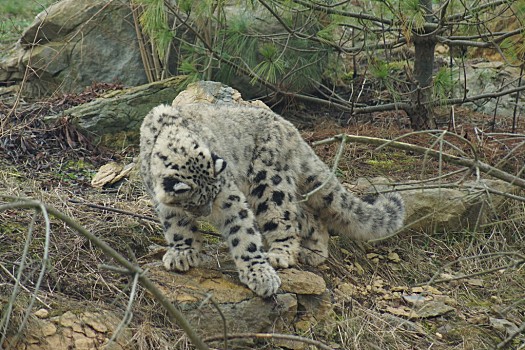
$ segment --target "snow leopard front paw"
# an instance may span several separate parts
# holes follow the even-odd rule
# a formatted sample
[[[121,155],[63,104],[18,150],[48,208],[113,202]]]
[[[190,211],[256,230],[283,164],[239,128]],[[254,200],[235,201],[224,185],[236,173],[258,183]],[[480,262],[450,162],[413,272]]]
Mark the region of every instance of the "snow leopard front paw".
[[[292,253],[291,251],[287,251],[279,249],[271,249],[267,254],[268,260],[273,267],[278,268],[288,268],[296,265],[297,261],[296,254]]]
[[[263,263],[250,266],[244,269],[239,270],[239,275],[241,282],[247,285],[253,292],[262,297],[268,297],[276,293],[281,283],[281,281],[275,270],[268,263],[264,262]]]
[[[189,248],[182,250],[178,249],[170,248],[165,254],[162,259],[165,267],[168,270],[188,271],[190,267],[195,267],[199,265],[201,261],[200,253],[197,249]]]

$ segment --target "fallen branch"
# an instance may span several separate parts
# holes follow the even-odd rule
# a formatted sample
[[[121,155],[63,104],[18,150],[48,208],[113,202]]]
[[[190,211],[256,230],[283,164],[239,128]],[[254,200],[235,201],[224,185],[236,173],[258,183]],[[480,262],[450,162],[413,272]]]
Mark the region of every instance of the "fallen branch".
[[[295,341],[315,346],[320,349],[327,350],[334,350],[334,349],[319,341],[295,335],[282,334],[274,333],[239,333],[235,334],[228,334],[228,339],[254,338],[259,339],[281,339]],[[216,336],[205,338],[203,342],[208,342],[224,340],[222,335],[220,336]]]
[[[166,297],[144,273],[144,270],[130,262],[101,239],[94,235],[78,223],[73,219],[52,207],[35,200],[15,197],[10,196],[0,195],[0,197],[14,201],[12,203],[1,206],[0,211],[3,207],[8,208],[24,208],[37,210],[44,214],[46,213],[53,216],[62,221],[68,226],[79,233],[104,252],[108,256],[116,261],[130,273],[138,277],[139,283],[150,292],[157,301],[166,309],[169,319],[181,327],[195,347],[200,350],[209,350],[209,348],[196,333],[184,316]]]
[[[128,211],[112,207],[111,207],[89,203],[74,199],[69,199],[69,202],[76,204],[83,205],[92,208],[102,210],[109,211],[134,217],[141,219],[158,223],[160,223],[158,219],[155,217],[138,214]]]
[[[464,157],[461,157],[438,151],[428,148],[403,142],[383,139],[379,138],[344,134],[340,134],[333,137],[315,142],[312,145],[315,146],[344,141],[347,142],[353,142],[367,144],[382,147],[386,146],[407,151],[428,155],[436,159],[442,160],[454,164],[464,166],[481,171],[481,172],[522,188],[525,189],[525,180],[501,170],[483,162]]]

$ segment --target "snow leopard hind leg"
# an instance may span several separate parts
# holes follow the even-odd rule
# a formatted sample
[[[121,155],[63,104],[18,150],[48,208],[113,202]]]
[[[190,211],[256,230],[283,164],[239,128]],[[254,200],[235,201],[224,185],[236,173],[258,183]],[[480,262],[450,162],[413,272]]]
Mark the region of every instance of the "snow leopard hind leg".
[[[264,149],[257,151],[258,157],[252,161],[250,172],[250,183],[248,199],[255,213],[257,222],[268,248],[268,258],[272,266],[279,268],[288,268],[297,264],[300,242],[297,215],[298,208],[295,194],[296,188],[294,177],[288,166],[284,165],[275,158],[271,159]]]
[[[298,216],[299,229],[301,240],[299,254],[298,258],[300,263],[312,266],[317,266],[325,262],[328,257],[329,252],[328,251],[329,235],[328,230],[317,214],[311,212],[309,207],[300,205],[301,210]]]

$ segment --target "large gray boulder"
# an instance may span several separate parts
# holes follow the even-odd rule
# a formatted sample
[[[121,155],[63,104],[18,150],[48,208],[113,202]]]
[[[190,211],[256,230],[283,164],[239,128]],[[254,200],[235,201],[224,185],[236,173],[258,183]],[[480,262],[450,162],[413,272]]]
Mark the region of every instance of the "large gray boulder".
[[[140,85],[147,82],[139,50],[129,2],[124,0],[62,0],[37,15],[32,25],[25,30],[12,55],[0,62],[0,82],[7,84],[16,84],[22,80],[26,71],[29,72],[28,80],[24,85],[24,95],[37,97],[55,92],[80,92],[95,82],[118,82],[128,86]]]

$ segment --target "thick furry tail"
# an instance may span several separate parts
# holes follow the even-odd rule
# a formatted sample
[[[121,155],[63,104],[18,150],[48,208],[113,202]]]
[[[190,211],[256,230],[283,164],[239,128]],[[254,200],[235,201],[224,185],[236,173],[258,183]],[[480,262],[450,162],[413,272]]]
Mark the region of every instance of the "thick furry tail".
[[[368,209],[370,216],[367,220],[367,215],[362,215],[359,221],[362,228],[361,237],[355,237],[367,240],[388,236],[403,227],[405,215],[405,207],[403,199],[399,193],[393,192],[388,192],[365,197],[362,199],[364,203],[363,206]],[[371,207],[366,206],[366,204],[370,205]]]
[[[336,180],[314,201],[318,205],[315,205],[320,211],[323,220],[329,228],[329,232],[333,235],[343,235],[356,240],[370,240],[388,236],[403,227],[405,215],[405,206],[401,195],[395,192],[380,193],[375,195],[360,198],[348,191],[340,184]]]

